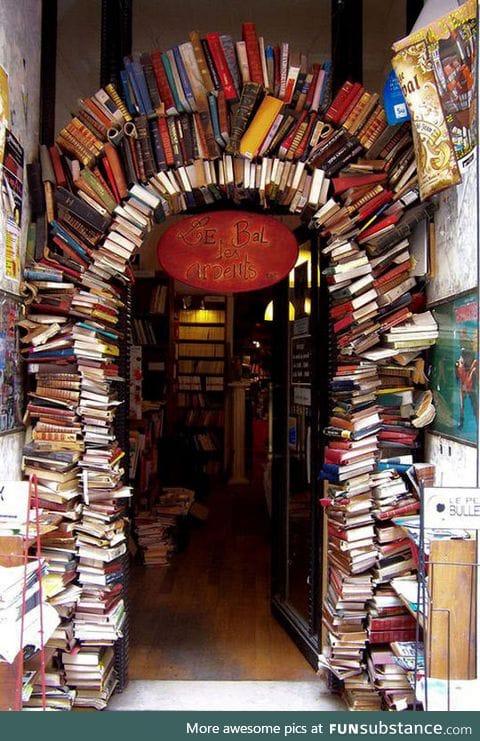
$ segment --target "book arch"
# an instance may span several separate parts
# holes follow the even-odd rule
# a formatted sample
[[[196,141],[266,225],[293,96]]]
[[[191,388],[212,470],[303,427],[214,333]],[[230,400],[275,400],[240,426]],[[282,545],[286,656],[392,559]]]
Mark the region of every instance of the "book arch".
[[[252,23],[243,25],[243,41],[236,45],[224,35],[191,33],[189,41],[163,53],[155,51],[128,62],[120,74],[121,90],[110,84],[79,102],[78,110],[59,132],[54,147],[40,146],[40,163],[29,165],[28,178],[37,223],[34,261],[24,269],[24,286],[28,301],[27,318],[18,324],[24,329],[25,357],[36,389],[29,394],[28,413],[33,423],[32,441],[24,447],[25,473],[38,476],[40,500],[66,517],[50,541],[53,548],[66,544],[78,559],[78,583],[68,585],[72,604],[91,589],[115,584],[115,599],[122,600],[119,584],[125,582],[128,560],[121,505],[132,493],[122,482],[127,468],[114,422],[122,417],[123,376],[128,376],[128,327],[122,311],[127,286],[135,277],[130,263],[156,225],[168,224],[157,249],[164,270],[184,282],[225,293],[270,285],[288,274],[296,261],[298,246],[285,217],[291,217],[322,237],[323,276],[328,287],[333,381],[328,388],[330,409],[340,388],[344,408],[355,410],[360,394],[369,418],[369,472],[375,470],[374,452],[389,442],[409,451],[418,444],[419,428],[432,421],[435,411],[420,353],[435,342],[436,333],[422,299],[427,269],[417,254],[414,271],[408,236],[416,224],[433,213],[433,203],[420,203],[410,123],[389,126],[378,95],[346,81],[332,100],[330,63],[289,63],[288,46],[261,48]],[[382,409],[376,399],[377,387],[408,386],[407,401],[388,427],[380,424]],[[96,639],[87,614],[82,621],[64,619],[58,628],[60,644],[70,651],[76,641],[88,646]],[[120,678],[127,648],[124,610],[119,608],[108,627]],[[399,383],[388,383],[383,375],[384,359],[402,353],[401,374],[392,362],[389,372]],[[322,477],[336,482],[329,462],[338,460],[338,450],[326,454]],[[81,536],[97,522],[101,546]],[[325,431],[329,439],[346,437],[335,420]],[[418,511],[418,498],[412,495],[407,513]],[[350,368],[346,386],[338,367]],[[368,392],[359,391],[366,377]],[[52,451],[62,450],[58,462]]]

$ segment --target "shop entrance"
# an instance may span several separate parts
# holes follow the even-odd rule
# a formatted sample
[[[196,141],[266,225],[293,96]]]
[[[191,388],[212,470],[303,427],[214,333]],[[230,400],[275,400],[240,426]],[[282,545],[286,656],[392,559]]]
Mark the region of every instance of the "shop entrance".
[[[292,346],[298,354],[299,322],[303,323],[302,337],[309,335],[311,304],[318,301],[317,288],[313,290],[308,266],[311,255],[310,236],[294,222],[296,242],[301,246],[300,267],[287,279],[262,291],[227,297],[225,302],[177,283],[170,287],[171,323],[174,362],[168,366],[177,383],[166,383],[166,417],[169,432],[159,441],[158,458],[159,497],[165,487],[183,486],[195,491],[195,505],[167,566],[148,566],[148,551],[137,537],[139,553],[133,572],[130,589],[130,678],[137,679],[312,680],[318,659],[317,629],[312,622],[311,592],[320,575],[313,573],[312,539],[311,510],[313,499],[311,444],[310,378],[291,378]],[[209,323],[208,312],[220,311],[214,306],[225,308],[225,394],[210,393],[202,369],[211,361],[202,356],[201,341],[212,343],[220,321]],[[245,482],[239,483],[235,447],[242,436]],[[239,420],[233,387],[242,384],[243,420]],[[206,435],[214,441],[215,449],[203,449],[196,444]],[[149,257],[147,244],[141,270],[148,271]],[[152,389],[147,370],[143,381]],[[195,315],[205,323],[194,324]],[[216,359],[218,373],[223,361]],[[295,418],[295,430],[288,428]],[[194,392],[187,385],[198,385]]]

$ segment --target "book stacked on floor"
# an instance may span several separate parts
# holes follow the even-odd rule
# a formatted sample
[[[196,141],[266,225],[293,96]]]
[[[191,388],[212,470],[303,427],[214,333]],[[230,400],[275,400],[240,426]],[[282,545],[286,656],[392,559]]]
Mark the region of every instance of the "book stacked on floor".
[[[368,670],[370,681],[380,692],[385,706],[387,710],[401,711],[412,710],[414,703],[414,691],[410,681],[409,672],[397,663],[395,655],[389,646],[371,646],[368,658]]]
[[[78,617],[77,602],[91,586],[105,590],[123,579],[121,557],[125,551],[124,510],[120,502],[130,495],[130,490],[122,485],[123,469],[121,463],[124,455],[113,432],[114,413],[121,402],[114,391],[114,383],[121,382],[118,369],[119,344],[123,337],[116,328],[122,306],[119,289],[111,283],[112,270],[100,268],[104,255],[99,250],[96,264],[92,255],[111,221],[72,190],[67,177],[63,186],[47,174],[55,155],[48,159],[42,147],[42,169],[46,183],[59,185],[53,193],[46,186],[45,193],[51,196],[47,241],[25,273],[27,293],[31,295],[27,318],[21,325],[25,330],[26,358],[34,385],[26,412],[33,424],[32,441],[24,450],[25,474],[37,473],[42,505],[61,515],[62,521],[55,532],[42,538],[42,547],[51,566],[46,585],[51,601],[63,619],[52,639],[52,646],[70,652],[80,643],[114,641],[121,635],[120,625],[101,616],[84,625]],[[64,176],[69,166],[64,158],[61,162]]]
[[[167,565],[175,552],[179,549],[182,532],[182,522],[188,514],[194,500],[194,491],[180,487],[169,487],[163,488],[161,494],[150,510],[137,513],[134,524],[136,537],[142,556],[145,565],[150,566]]]
[[[413,696],[407,678],[399,671],[390,655],[389,641],[411,637],[415,620],[401,604],[397,618],[405,621],[405,634],[397,624],[389,633],[387,616],[372,613],[376,595],[383,596],[392,578],[412,574],[416,567],[408,540],[390,521],[397,514],[417,513],[419,506],[418,493],[409,483],[402,468],[389,459],[380,464],[382,457],[419,447],[419,428],[431,422],[435,413],[422,354],[435,343],[439,331],[430,312],[425,310],[424,282],[412,259],[409,238],[415,224],[433,214],[433,204],[419,204],[410,128],[406,125],[385,128],[374,146],[342,165],[332,177],[332,195],[313,216],[310,224],[319,229],[324,241],[322,275],[329,295],[330,353],[335,360],[331,373],[329,393],[329,422],[324,431],[326,444],[321,476],[324,480],[329,532],[328,567],[329,588],[324,603],[324,621],[327,631],[324,664],[342,680],[346,702],[351,709],[376,709],[382,703],[392,709],[409,707]],[[332,599],[333,584],[337,584],[339,571],[346,580],[361,574],[369,579],[372,592],[368,603],[358,603],[358,627],[368,633],[356,661],[344,667],[344,678],[339,670],[338,656],[331,652],[332,629],[342,618],[343,603]],[[365,550],[356,547],[355,529],[361,533],[365,527]],[[342,539],[335,540],[331,522],[343,525]],[[389,656],[379,656],[384,647]]]
[[[104,709],[116,685],[116,677],[114,667],[114,650],[108,646],[98,646],[100,647],[78,648],[71,653],[62,652],[62,660],[67,684],[76,687],[75,694],[75,707],[92,707],[98,710]]]
[[[58,649],[72,646],[74,642],[72,616],[78,592],[73,583],[76,578],[76,559],[73,527],[82,515],[82,499],[78,484],[78,466],[84,447],[81,426],[77,411],[80,389],[80,377],[74,360],[72,326],[69,314],[76,287],[70,280],[65,280],[61,271],[52,271],[50,267],[47,274],[38,267],[30,276],[30,283],[34,291],[27,318],[19,322],[25,333],[21,339],[25,352],[31,384],[26,414],[27,423],[32,425],[31,440],[25,444],[23,451],[23,470],[27,476],[37,476],[39,504],[42,509],[56,518],[56,527],[42,534],[40,547],[49,570],[43,585],[46,597],[59,615],[59,622],[46,646]],[[68,703],[68,696],[62,698]]]

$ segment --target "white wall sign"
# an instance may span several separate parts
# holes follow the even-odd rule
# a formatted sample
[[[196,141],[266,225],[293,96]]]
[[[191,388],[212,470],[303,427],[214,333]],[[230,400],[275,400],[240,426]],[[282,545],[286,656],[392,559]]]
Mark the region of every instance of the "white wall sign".
[[[424,488],[424,511],[425,527],[432,528],[448,528],[453,529],[480,530],[480,488],[459,488]]]

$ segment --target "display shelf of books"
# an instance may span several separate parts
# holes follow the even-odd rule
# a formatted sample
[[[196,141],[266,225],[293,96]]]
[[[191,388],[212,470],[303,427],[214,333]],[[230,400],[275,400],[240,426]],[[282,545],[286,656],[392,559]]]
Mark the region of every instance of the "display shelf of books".
[[[204,469],[211,473],[219,471],[220,461],[211,459],[221,457],[223,449],[225,374],[227,348],[226,341],[226,302],[224,297],[193,296],[186,299],[178,296],[174,321],[174,371],[176,395],[178,411],[177,418],[178,429],[186,436],[193,452],[198,456],[205,458]]]
[[[137,356],[141,356],[141,375],[142,399],[162,401],[166,394],[166,382],[168,366],[169,320],[169,283],[168,278],[165,274],[157,271],[145,275],[136,273],[133,292],[132,342],[137,348]]]
[[[2,499],[0,507],[0,621],[1,627],[0,664],[0,706],[2,710],[39,708],[58,709],[71,709],[74,692],[66,686],[58,661],[55,643],[55,636],[61,624],[61,617],[50,599],[52,581],[56,580],[55,565],[50,562],[43,546],[44,539],[56,531],[61,515],[46,512],[41,508],[33,487],[29,482],[2,482]]]

